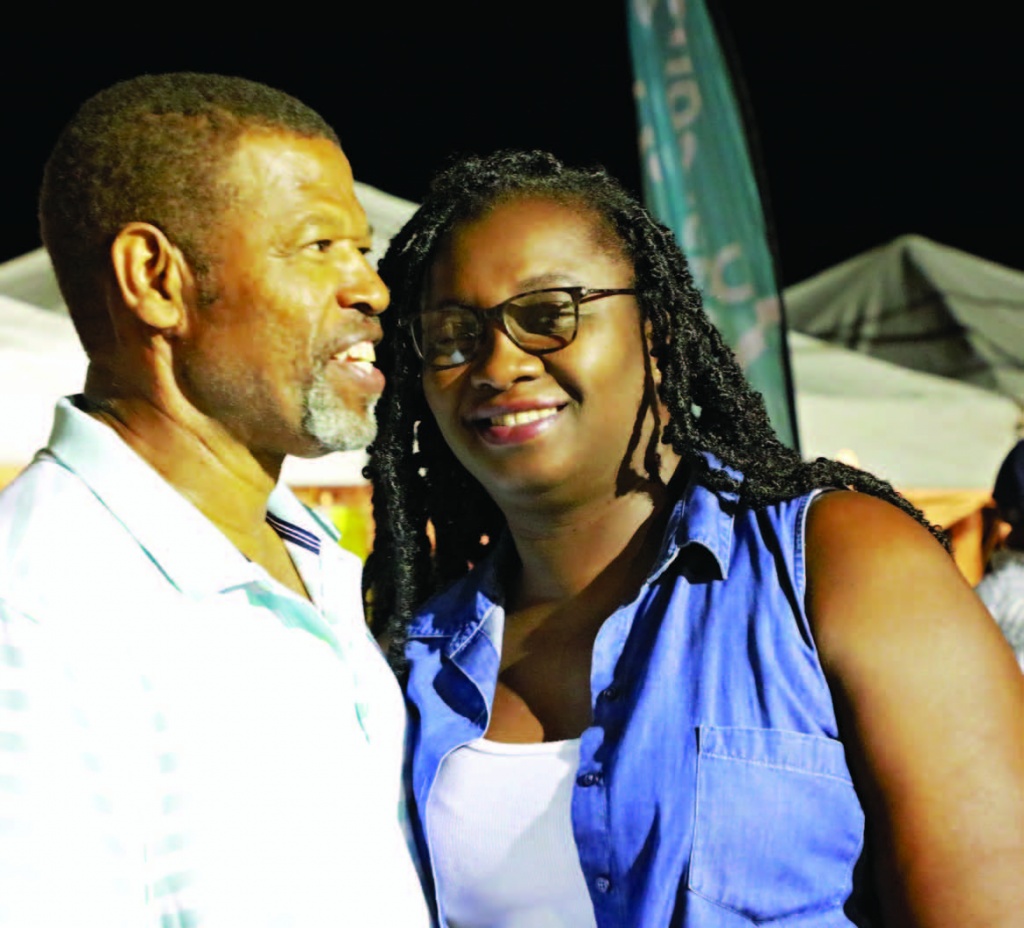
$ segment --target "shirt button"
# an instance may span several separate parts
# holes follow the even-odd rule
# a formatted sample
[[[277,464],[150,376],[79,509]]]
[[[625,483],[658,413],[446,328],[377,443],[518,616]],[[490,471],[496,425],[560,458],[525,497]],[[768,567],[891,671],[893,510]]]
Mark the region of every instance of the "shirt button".
[[[603,894],[608,893],[611,889],[611,882],[609,878],[605,876],[598,876],[595,880],[595,887],[598,892]]]
[[[599,773],[589,772],[578,777],[577,782],[581,787],[591,787],[601,782],[601,776]]]
[[[599,695],[599,699],[606,702],[610,702],[616,700],[619,696],[619,688],[613,684],[602,691]]]

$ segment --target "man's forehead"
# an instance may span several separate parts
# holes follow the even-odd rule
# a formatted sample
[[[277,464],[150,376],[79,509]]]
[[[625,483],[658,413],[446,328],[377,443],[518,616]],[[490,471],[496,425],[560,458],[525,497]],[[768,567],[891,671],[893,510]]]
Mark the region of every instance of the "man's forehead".
[[[354,180],[350,164],[342,149],[329,138],[303,136],[279,130],[251,130],[242,134],[223,167],[222,177],[229,182],[255,188],[279,188],[284,191],[319,188],[329,192],[334,191],[338,199],[354,198]]]
[[[365,211],[357,196],[350,164],[340,147],[330,139],[305,137],[288,132],[252,131],[243,135],[222,175],[222,179],[233,188],[240,199],[254,201],[263,214],[288,213],[295,222],[327,221],[344,223],[352,234],[370,233]]]

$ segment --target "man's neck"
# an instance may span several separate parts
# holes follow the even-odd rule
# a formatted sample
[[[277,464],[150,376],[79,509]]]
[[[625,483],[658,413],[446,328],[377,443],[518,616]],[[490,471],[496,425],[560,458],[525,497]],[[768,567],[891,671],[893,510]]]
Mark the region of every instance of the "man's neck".
[[[195,422],[184,421],[147,400],[97,400],[87,396],[85,411],[94,418],[114,430],[125,443],[153,468],[176,490],[190,502],[250,560],[261,565],[274,577],[303,596],[308,596],[283,542],[266,521],[269,497],[276,484],[283,460],[260,461],[247,449],[241,446],[219,425],[197,416]]]

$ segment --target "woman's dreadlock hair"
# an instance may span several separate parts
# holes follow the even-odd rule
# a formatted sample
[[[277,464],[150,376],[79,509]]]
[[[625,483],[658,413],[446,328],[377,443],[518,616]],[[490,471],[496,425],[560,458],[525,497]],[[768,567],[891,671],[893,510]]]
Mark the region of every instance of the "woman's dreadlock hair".
[[[762,396],[750,387],[732,352],[706,314],[685,259],[669,229],[655,220],[617,181],[600,168],[573,169],[546,152],[501,151],[486,157],[471,156],[455,161],[434,178],[424,202],[391,243],[378,268],[391,293],[390,310],[381,316],[385,336],[379,354],[387,385],[377,406],[378,435],[371,447],[366,476],[373,482],[374,548],[365,568],[364,589],[373,631],[389,638],[392,661],[401,668],[405,626],[419,605],[477,564],[505,526],[503,514],[447,447],[425,403],[421,384],[422,364],[401,321],[419,312],[427,276],[439,245],[455,227],[479,219],[497,205],[524,198],[543,198],[595,213],[615,235],[634,270],[636,299],[650,332],[650,354],[661,373],[659,396],[671,415],[662,437],[682,459],[680,465],[712,489],[737,493],[740,502],[757,509],[820,487],[851,488],[888,500],[926,526],[949,549],[947,537],[886,482],[856,468],[823,457],[807,463],[779,440],[769,421]],[[709,465],[706,452],[745,476],[740,484],[723,469]]]

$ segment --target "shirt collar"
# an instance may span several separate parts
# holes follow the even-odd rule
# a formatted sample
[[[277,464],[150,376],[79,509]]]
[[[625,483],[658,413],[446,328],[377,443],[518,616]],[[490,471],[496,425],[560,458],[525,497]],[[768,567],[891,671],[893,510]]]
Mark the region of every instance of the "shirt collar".
[[[719,577],[723,579],[728,576],[736,509],[739,497],[738,492],[709,489],[696,474],[691,474],[681,497],[674,507],[667,526],[662,548],[647,582],[653,582],[682,550],[693,544],[702,547],[712,556],[717,565]],[[739,471],[722,463],[716,456],[706,451],[703,456],[711,470],[721,471],[739,483],[745,479]]]
[[[149,556],[174,585],[187,594],[200,597],[267,577],[262,569],[248,560],[204,515],[119,437],[115,431],[76,407],[76,397],[64,397],[58,402],[47,452],[80,477],[100,501],[146,551]],[[268,512],[300,530],[299,540],[313,547],[307,535],[320,539],[324,536],[292,492],[279,483],[268,500]],[[282,534],[287,542],[297,542]]]

